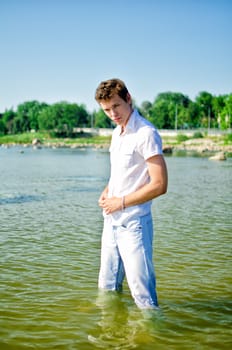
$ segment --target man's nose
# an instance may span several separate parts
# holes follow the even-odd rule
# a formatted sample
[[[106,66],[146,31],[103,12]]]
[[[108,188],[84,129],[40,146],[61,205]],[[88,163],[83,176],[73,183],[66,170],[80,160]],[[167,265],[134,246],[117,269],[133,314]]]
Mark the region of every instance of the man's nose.
[[[110,113],[111,117],[113,117],[117,114],[116,109],[112,108],[111,107]]]

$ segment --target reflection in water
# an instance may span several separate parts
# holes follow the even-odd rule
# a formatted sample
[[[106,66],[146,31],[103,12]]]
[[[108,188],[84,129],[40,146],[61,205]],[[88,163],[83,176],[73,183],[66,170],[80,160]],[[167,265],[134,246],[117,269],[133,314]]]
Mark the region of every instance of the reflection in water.
[[[101,317],[98,323],[99,328],[96,337],[92,334],[88,336],[89,341],[98,346],[106,349],[111,348],[118,349],[131,349],[136,348],[140,345],[142,346],[148,345],[154,342],[156,335],[156,331],[160,327],[163,317],[161,310],[140,310],[134,305],[128,305],[122,297],[121,293],[108,291],[106,292],[100,290],[96,302],[96,304],[101,313]]]

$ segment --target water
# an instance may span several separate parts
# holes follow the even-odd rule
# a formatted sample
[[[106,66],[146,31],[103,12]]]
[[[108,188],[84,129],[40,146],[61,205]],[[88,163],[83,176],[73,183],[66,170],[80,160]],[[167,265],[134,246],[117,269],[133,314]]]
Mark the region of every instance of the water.
[[[44,349],[77,350],[101,349],[186,350],[232,349],[231,328],[232,319],[231,256],[231,244],[232,220],[231,215],[232,193],[232,159],[222,162],[213,162],[206,158],[186,157],[166,157],[169,173],[169,193],[156,200],[152,206],[156,232],[154,248],[159,300],[162,311],[146,313],[136,308],[125,283],[123,294],[100,295],[97,289],[102,221],[101,211],[97,205],[98,197],[107,181],[109,172],[109,155],[105,150],[37,149],[15,147],[8,149],[0,148],[0,350]]]

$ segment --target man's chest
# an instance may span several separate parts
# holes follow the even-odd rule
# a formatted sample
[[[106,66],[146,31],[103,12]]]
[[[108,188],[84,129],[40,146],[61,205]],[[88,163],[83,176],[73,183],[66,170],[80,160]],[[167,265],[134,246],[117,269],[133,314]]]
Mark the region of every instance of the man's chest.
[[[133,135],[123,135],[115,137],[112,141],[110,148],[110,153],[111,165],[118,168],[123,169],[137,166],[144,162],[144,160],[139,150],[138,143],[138,137],[136,140],[136,135],[131,134]]]

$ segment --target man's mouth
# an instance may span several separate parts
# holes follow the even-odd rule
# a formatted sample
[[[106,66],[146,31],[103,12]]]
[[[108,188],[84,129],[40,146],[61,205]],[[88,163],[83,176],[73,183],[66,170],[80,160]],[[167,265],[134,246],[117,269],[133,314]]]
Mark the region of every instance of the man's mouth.
[[[121,120],[121,118],[119,117],[115,118],[112,120],[116,123],[119,123]]]

